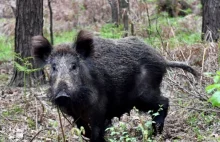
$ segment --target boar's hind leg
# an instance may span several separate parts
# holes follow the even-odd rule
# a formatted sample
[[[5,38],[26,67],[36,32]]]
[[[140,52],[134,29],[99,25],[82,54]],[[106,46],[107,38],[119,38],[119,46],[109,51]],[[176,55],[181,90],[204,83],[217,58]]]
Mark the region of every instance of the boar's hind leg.
[[[152,118],[155,123],[153,123],[154,134],[156,135],[158,133],[162,133],[164,124],[165,117],[167,116],[168,109],[169,103],[168,98],[164,97],[160,95],[160,89],[152,89],[146,88],[146,91],[144,91],[140,94],[139,98],[138,98],[135,106],[141,111],[147,112],[150,110],[152,110]],[[158,116],[154,116],[153,114],[157,112],[159,112],[159,114]]]

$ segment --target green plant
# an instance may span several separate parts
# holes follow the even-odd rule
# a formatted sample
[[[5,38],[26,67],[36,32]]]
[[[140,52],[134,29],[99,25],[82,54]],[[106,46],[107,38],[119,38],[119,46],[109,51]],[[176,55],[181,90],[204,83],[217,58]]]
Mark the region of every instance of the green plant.
[[[54,33],[54,45],[58,44],[65,43],[73,42],[75,37],[77,33],[77,31],[73,29],[73,30],[62,32],[60,32]],[[47,39],[51,39],[50,38],[49,34],[45,34],[45,36]]]
[[[80,137],[79,138],[80,142],[84,142],[83,141],[82,133],[84,135],[85,134],[85,130],[84,127],[81,126],[80,129],[74,127],[73,129],[72,127],[71,133],[76,135]]]
[[[119,142],[117,141],[124,142],[132,142],[137,141],[137,139],[129,133],[129,129],[127,128],[126,123],[122,122],[119,122],[119,123],[118,127],[114,127],[114,126],[107,128],[106,131],[109,132],[110,136],[109,135],[108,141],[113,142]]]
[[[117,39],[122,37],[124,33],[123,31],[123,27],[124,26],[120,25],[117,27],[116,25],[112,24],[107,24],[103,25],[100,31],[101,36],[105,38],[112,38]]]
[[[190,114],[186,122],[187,122],[193,132],[192,134],[194,134],[197,140],[198,141],[202,141],[207,140],[208,137],[212,136],[213,130],[214,129],[216,128],[216,123],[218,126],[218,120],[216,120],[217,115],[216,112],[198,112],[194,111],[194,112]]]
[[[140,141],[144,142],[153,142],[153,131],[152,124],[155,123],[155,122],[151,120],[147,120],[147,121],[142,117],[139,114],[138,118],[139,122],[134,124],[131,124],[123,122],[119,122],[114,125],[113,126],[106,129],[108,138],[107,136],[108,141],[113,142],[134,142],[142,140]],[[153,111],[148,111],[148,115],[149,114],[153,116],[153,118],[159,115],[159,113],[162,109],[162,107],[161,105],[158,111],[154,113]],[[133,110],[138,114],[139,112],[140,111],[135,108]]]
[[[10,107],[7,111],[3,111],[2,114],[2,115],[6,117],[11,116],[17,116],[15,115],[19,114],[23,112],[23,110],[20,106],[14,105],[13,105],[11,109]]]
[[[220,71],[217,71],[215,74],[211,73],[209,73],[205,74],[213,78],[213,82],[214,82],[213,84],[209,85],[205,88],[207,93],[209,94],[213,94],[212,95],[208,100],[208,102],[211,102],[213,106],[218,107],[220,107]]]
[[[15,66],[17,70],[24,73],[24,93],[26,97],[26,76],[33,72],[40,70],[42,68],[38,68],[34,69],[32,65],[31,60],[33,60],[33,57],[28,57],[22,58],[19,54],[15,54],[15,58],[19,60],[20,63],[21,61],[22,65],[19,63],[15,61],[14,62]]]
[[[30,129],[31,128],[33,129],[36,128],[36,126],[35,122],[32,118],[28,117],[27,119],[27,123]]]
[[[6,61],[14,59],[12,57],[13,53],[12,49],[13,45],[12,42],[13,44],[12,40],[13,42],[12,38],[7,38],[4,36],[0,36],[0,61]]]
[[[151,16],[152,19],[156,19],[151,21],[151,27],[147,27],[146,31],[150,34],[145,39],[145,41],[149,44],[150,44],[154,47],[161,47],[162,41],[164,44],[168,43],[169,47],[174,48],[178,45],[185,44],[190,44],[190,45],[195,43],[201,41],[200,37],[201,33],[195,30],[191,30],[183,26],[183,17],[178,17],[172,18],[167,16],[169,15],[155,15]],[[194,17],[195,20],[198,17]]]

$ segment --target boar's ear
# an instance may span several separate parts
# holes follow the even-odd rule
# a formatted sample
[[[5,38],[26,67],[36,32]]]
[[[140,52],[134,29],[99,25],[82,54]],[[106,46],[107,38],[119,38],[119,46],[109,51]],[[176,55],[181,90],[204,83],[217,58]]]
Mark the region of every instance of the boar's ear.
[[[81,55],[81,56],[86,58],[86,57],[90,56],[93,50],[93,34],[87,31],[82,30],[78,33],[75,43],[75,48],[77,53]]]
[[[31,46],[32,44],[32,55],[34,58],[38,66],[42,67],[43,66],[46,64],[46,61],[52,50],[52,47],[48,40],[44,37],[40,35],[32,37]]]

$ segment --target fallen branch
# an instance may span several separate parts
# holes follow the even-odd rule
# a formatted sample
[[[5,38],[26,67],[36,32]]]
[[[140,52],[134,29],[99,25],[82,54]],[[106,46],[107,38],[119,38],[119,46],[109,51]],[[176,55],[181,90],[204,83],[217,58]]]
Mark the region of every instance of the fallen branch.
[[[179,105],[169,105],[172,106],[178,106],[182,108],[195,110],[198,111],[211,112],[213,112],[220,113],[220,111],[212,109],[203,109],[190,107],[186,107]]]
[[[65,136],[62,124],[60,112],[58,107],[57,109],[59,117],[60,125],[62,131],[63,141],[65,142],[66,140],[65,141]]]

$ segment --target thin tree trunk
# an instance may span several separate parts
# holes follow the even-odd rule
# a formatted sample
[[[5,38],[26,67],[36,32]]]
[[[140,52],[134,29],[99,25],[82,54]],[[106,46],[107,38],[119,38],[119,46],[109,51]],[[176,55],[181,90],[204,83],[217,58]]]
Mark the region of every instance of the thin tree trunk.
[[[116,0],[108,0],[109,3],[111,7],[112,15],[112,23],[114,23],[117,27],[119,24],[119,20],[118,5],[118,1]]]
[[[202,0],[203,10],[202,17],[203,15],[202,26],[202,40],[211,41],[213,41],[217,42],[219,38],[220,34],[220,1],[218,0]]]
[[[51,0],[48,0],[48,4],[50,15],[50,36],[51,44],[53,45],[54,44],[53,35],[53,13],[51,5]]]
[[[128,17],[129,9],[129,0],[119,0],[119,8],[120,22],[121,20],[124,26],[124,33],[125,31],[124,37],[128,36],[129,26],[129,21]]]
[[[16,3],[16,17],[15,38],[15,53],[19,55],[19,57],[24,58],[31,57],[31,37],[35,35],[42,35],[43,33],[43,0],[17,0]],[[34,84],[40,83],[44,83],[45,79],[44,74],[42,70],[34,72],[29,74],[25,74],[23,71],[19,71],[15,66],[13,72],[13,76],[10,81],[9,85],[17,86],[21,87],[25,85],[27,86],[31,86]],[[25,67],[25,63],[19,59],[15,57],[14,61],[19,64]],[[34,64],[33,66],[27,66],[30,68],[35,68]],[[33,64],[33,60],[29,60],[29,62]]]

